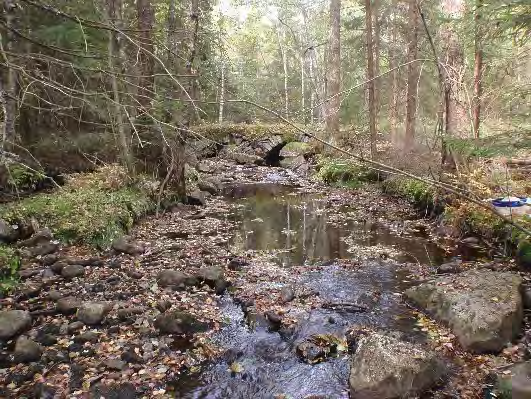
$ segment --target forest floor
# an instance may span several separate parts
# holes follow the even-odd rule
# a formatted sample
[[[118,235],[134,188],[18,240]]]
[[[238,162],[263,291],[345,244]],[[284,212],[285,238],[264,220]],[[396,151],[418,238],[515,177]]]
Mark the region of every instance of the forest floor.
[[[113,251],[99,253],[85,246],[62,246],[53,254],[24,258],[21,274],[24,283],[0,302],[2,310],[16,309],[30,312],[32,323],[25,335],[40,345],[23,348],[19,341],[6,341],[0,356],[0,397],[186,397],[188,386],[182,376],[200,374],[205,362],[223,358],[222,380],[244,383],[245,360],[226,359],[227,348],[217,338],[230,323],[222,302],[227,295],[242,308],[250,328],[256,324],[294,334],[312,311],[343,305],[331,303],[331,293],[341,282],[334,279],[326,292],[308,282],[308,273],[325,274],[332,270],[347,273],[344,281],[358,293],[345,304],[371,316],[363,323],[367,329],[397,329],[396,320],[407,319],[404,331],[415,330],[453,366],[451,381],[433,397],[480,398],[490,370],[521,359],[524,345],[509,346],[500,356],[472,355],[462,350],[450,331],[408,306],[400,293],[415,281],[434,277],[438,266],[456,255],[462,244],[430,234],[435,229],[432,221],[419,219],[417,213],[406,201],[384,195],[377,187],[369,185],[359,190],[332,188],[284,169],[236,164],[225,160],[206,162],[205,169],[220,182],[229,198],[209,197],[205,206],[177,205],[163,215],[146,217],[133,228],[125,249],[130,255]],[[304,206],[304,219],[326,213],[327,218],[307,227],[311,231],[322,232],[313,240],[315,259],[295,256],[307,243],[296,239],[297,221],[287,216],[277,214],[281,208],[268,208],[268,202],[252,203],[246,220],[235,217],[246,205],[238,197],[283,197],[297,213]],[[379,281],[361,299],[357,280],[348,280],[372,268],[377,272],[393,270],[390,288]],[[191,315],[192,321],[176,325],[156,321],[175,311]],[[249,236],[259,229],[266,231],[255,240],[270,239],[271,247],[248,246]],[[487,261],[474,257],[460,265],[466,269],[484,267]],[[325,364],[329,353],[325,351],[312,359],[299,354],[307,362]],[[340,367],[348,367],[348,341],[336,355],[346,360]],[[495,270],[514,269],[514,263],[496,262]],[[347,397],[348,385],[346,379],[340,387],[336,397]],[[280,219],[279,223],[271,226],[259,215]],[[310,197],[310,202],[297,203],[297,198]],[[93,304],[106,304],[101,313]],[[325,240],[328,250],[319,250]],[[341,228],[350,232],[341,237]]]

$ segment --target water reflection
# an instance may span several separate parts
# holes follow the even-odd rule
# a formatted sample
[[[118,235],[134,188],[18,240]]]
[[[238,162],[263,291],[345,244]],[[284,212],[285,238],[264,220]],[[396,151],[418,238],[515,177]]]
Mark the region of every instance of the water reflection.
[[[268,191],[258,192],[252,197],[238,200],[236,208],[230,218],[239,224],[231,243],[235,248],[263,251],[278,252],[277,260],[284,265],[312,263],[319,260],[347,259],[353,257],[356,248],[353,243],[364,247],[380,245],[391,247],[404,253],[404,261],[439,264],[444,260],[445,253],[434,244],[418,237],[400,237],[380,225],[370,222],[359,222],[348,216],[349,208],[329,210],[325,199],[318,195],[296,193],[271,195]],[[338,214],[345,216],[338,220]],[[331,221],[330,214],[334,216]]]

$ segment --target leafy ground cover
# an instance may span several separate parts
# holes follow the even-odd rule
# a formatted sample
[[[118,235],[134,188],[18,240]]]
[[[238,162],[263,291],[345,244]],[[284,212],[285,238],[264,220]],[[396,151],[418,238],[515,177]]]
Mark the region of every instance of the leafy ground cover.
[[[40,194],[15,202],[7,204],[0,209],[0,218],[4,219],[11,223],[33,220],[37,221],[39,225],[49,227],[57,238],[67,243],[84,243],[100,247],[106,247],[113,239],[127,231],[132,227],[134,221],[154,209],[155,205],[148,183],[143,179],[131,180],[123,168],[116,166],[108,166],[100,169],[96,173],[74,175],[68,179],[64,187],[54,192]]]

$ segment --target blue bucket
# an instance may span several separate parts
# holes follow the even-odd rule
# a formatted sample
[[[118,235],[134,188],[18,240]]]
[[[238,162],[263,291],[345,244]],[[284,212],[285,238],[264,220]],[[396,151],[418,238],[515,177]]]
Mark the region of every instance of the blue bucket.
[[[526,205],[528,199],[526,198],[520,198],[517,200],[509,201],[503,198],[498,198],[493,200],[492,199],[492,204],[496,207],[508,208],[519,207]]]

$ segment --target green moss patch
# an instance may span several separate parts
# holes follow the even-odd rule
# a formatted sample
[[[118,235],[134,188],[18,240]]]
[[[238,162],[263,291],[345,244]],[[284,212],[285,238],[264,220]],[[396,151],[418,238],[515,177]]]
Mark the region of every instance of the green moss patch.
[[[192,127],[191,130],[202,136],[216,141],[220,141],[232,135],[236,135],[241,136],[249,140],[257,140],[262,139],[276,135],[280,135],[286,143],[287,142],[299,141],[302,133],[292,126],[279,124],[247,124],[243,123],[239,124],[225,123],[221,124],[206,124]]]
[[[84,243],[100,247],[105,247],[115,238],[130,229],[134,221],[155,208],[155,202],[151,196],[146,184],[139,180],[133,181],[128,178],[125,170],[117,166],[104,167],[93,174],[79,174],[69,179],[63,188],[52,193],[41,194],[5,205],[0,211],[0,217],[14,224],[18,221],[35,219],[40,225],[49,227],[54,233],[57,238],[67,243]]]
[[[355,188],[359,187],[364,183],[378,181],[378,173],[364,166],[360,165],[348,160],[323,158],[318,164],[316,178],[328,184],[350,188]]]
[[[421,181],[401,176],[393,176],[383,182],[383,188],[385,193],[397,196],[404,198],[418,207],[427,208],[434,208],[436,204],[436,189],[432,186]]]
[[[4,245],[0,245],[0,294],[4,294],[9,292],[15,287],[18,282],[18,271],[20,267],[20,259],[15,249]]]

